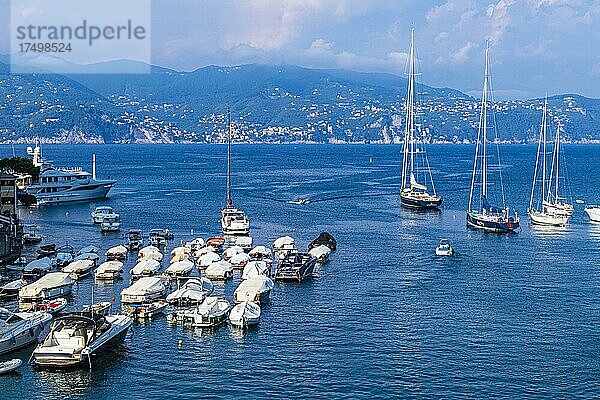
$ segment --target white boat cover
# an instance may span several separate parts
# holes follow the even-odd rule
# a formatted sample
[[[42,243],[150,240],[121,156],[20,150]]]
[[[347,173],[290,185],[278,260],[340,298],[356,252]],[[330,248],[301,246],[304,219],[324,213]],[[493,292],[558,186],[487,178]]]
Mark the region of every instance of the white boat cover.
[[[138,255],[138,262],[140,262],[143,260],[154,260],[160,263],[163,259],[163,254],[158,251],[147,251],[145,252],[139,252]]]
[[[186,253],[178,253],[174,255],[173,256],[170,261],[171,264],[177,263],[185,260],[189,260],[189,255]]]
[[[260,245],[255,247],[248,253],[252,258],[261,257],[270,257],[271,255],[271,251],[264,246]]]
[[[248,249],[252,247],[253,240],[252,237],[248,236],[236,236],[234,239],[234,244],[243,248]]]
[[[22,279],[19,279],[9,282],[2,286],[0,286],[0,290],[14,290],[19,289],[27,285],[26,281]]]
[[[259,319],[261,314],[261,310],[260,306],[256,303],[251,301],[244,301],[231,308],[229,319],[233,322],[238,324],[244,324],[248,320],[253,320],[255,321]]]
[[[119,245],[114,247],[113,247],[108,250],[107,249],[106,256],[114,256],[123,254],[127,254],[128,250],[124,245]]]
[[[23,269],[24,272],[31,272],[35,270],[46,271],[50,270],[52,267],[52,261],[47,257],[42,257],[44,258],[34,260],[28,263]]]
[[[207,246],[199,249],[194,252],[194,256],[197,258],[209,253],[216,253],[216,251],[215,247],[211,246]]]
[[[236,245],[226,249],[223,253],[223,259],[228,260],[234,256],[238,254],[244,253],[244,249],[241,247]]]
[[[185,247],[191,250],[197,249],[201,248],[205,246],[205,240],[202,238],[198,237],[189,242],[188,241],[185,245]]]
[[[206,297],[204,301],[198,306],[196,310],[198,314],[206,316],[213,315],[221,315],[226,312],[231,308],[230,303],[226,299],[212,296]]]
[[[269,275],[269,268],[265,261],[250,261],[244,268],[242,274],[242,280],[249,279],[254,277],[262,275],[267,276]]]
[[[158,253],[163,254],[159,251],[161,250],[155,246],[149,245],[139,250],[138,255],[139,258],[143,258],[148,254]]]
[[[214,291],[214,287],[211,281],[206,278],[201,278],[197,279],[195,278],[189,280],[180,288],[169,294],[166,299],[170,303],[186,300],[192,302],[200,303],[202,301]]]
[[[89,270],[94,266],[94,261],[85,259],[86,260],[79,260],[72,262],[68,265],[63,268],[62,271],[66,273],[75,273],[75,274]]]
[[[89,245],[79,250],[80,251],[76,254],[80,255],[86,253],[99,253],[97,252],[101,249],[97,246],[93,245]]]
[[[123,263],[119,261],[107,261],[103,263],[95,270],[96,275],[97,274],[101,274],[115,272],[119,272],[119,273],[123,271]]]
[[[53,272],[45,275],[38,280],[30,284],[23,287],[19,290],[19,297],[31,298],[40,297],[43,291],[49,289],[70,285],[72,285],[75,281],[69,274],[61,272]]]
[[[209,252],[199,257],[198,261],[198,265],[201,267],[208,267],[211,263],[222,260],[221,259],[221,257],[217,254],[213,252]]]
[[[187,274],[191,272],[194,266],[193,262],[189,260],[185,260],[177,262],[176,262],[170,265],[165,271],[168,274]]]
[[[143,277],[138,280],[132,285],[122,291],[120,295],[139,296],[144,296],[148,294],[159,292],[165,288],[164,284],[161,278],[155,277]]]
[[[190,249],[186,247],[181,246],[175,248],[171,251],[171,255],[174,256],[178,255],[179,254],[190,254],[191,252],[191,250]]]
[[[89,252],[91,253],[83,253],[74,258],[74,261],[84,260],[88,260],[97,261],[99,258],[98,254]]]
[[[324,245],[320,245],[311,249],[308,253],[309,254],[313,257],[319,259],[317,260],[322,259],[328,257],[331,253],[332,252],[330,248]]]
[[[237,266],[239,267],[244,266],[250,261],[250,257],[248,254],[244,253],[234,255],[229,261],[233,266]]]
[[[234,298],[236,302],[239,302],[247,300],[252,301],[258,296],[264,293],[266,293],[272,290],[274,286],[273,282],[270,278],[261,275],[248,279],[242,281],[234,293]]]
[[[131,274],[135,276],[145,274],[153,274],[157,272],[160,268],[160,264],[158,261],[151,259],[145,259],[138,262],[131,270]]]
[[[207,267],[204,273],[208,277],[218,277],[223,278],[227,274],[233,272],[233,267],[230,262],[224,260],[220,260],[212,263]]]
[[[280,249],[284,246],[288,245],[295,245],[295,239],[289,236],[285,236],[283,237],[277,238],[273,244],[273,248],[277,249],[276,250]]]

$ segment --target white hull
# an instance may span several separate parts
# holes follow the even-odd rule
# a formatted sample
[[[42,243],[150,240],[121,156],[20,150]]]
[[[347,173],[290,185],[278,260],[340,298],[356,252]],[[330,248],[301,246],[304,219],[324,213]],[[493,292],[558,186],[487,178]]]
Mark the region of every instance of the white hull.
[[[587,214],[592,222],[600,223],[600,207],[589,207],[584,209],[584,210]]]
[[[69,202],[86,201],[97,199],[106,198],[110,190],[114,184],[114,181],[109,181],[106,183],[101,185],[96,188],[88,190],[77,190],[74,188],[58,192],[48,193],[35,193],[35,187],[29,187],[28,190],[30,194],[34,195],[39,205],[57,204]]]
[[[567,224],[569,217],[565,215],[560,215],[552,214],[537,212],[530,212],[529,214],[531,223],[535,225],[552,226],[564,226]]]
[[[0,355],[9,353],[18,349],[37,342],[41,333],[44,331],[46,323],[48,323],[52,318],[50,314],[44,313],[37,313],[35,317],[25,323],[22,328],[15,332],[0,335]]]

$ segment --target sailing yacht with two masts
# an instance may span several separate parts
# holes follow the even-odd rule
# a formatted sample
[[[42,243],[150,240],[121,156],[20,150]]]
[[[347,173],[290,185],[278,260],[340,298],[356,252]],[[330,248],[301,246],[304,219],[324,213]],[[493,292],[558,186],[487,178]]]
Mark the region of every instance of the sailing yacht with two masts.
[[[482,100],[478,132],[475,151],[473,171],[467,212],[466,217],[468,227],[501,233],[516,232],[520,227],[520,220],[516,212],[506,206],[501,171],[498,145],[496,144],[503,208],[496,207],[490,204],[489,198],[488,165],[488,153],[487,149],[488,135],[488,107],[492,115],[491,123],[496,130],[496,123],[493,108],[493,101],[489,70],[489,44],[485,53],[485,67]],[[479,173],[482,181],[478,182]],[[491,97],[491,105],[487,94]],[[477,185],[481,185],[478,191]]]
[[[246,236],[249,232],[249,219],[243,211],[233,205],[231,197],[231,144],[232,126],[230,110],[228,108],[228,129],[227,152],[227,205],[221,209],[222,216],[221,220],[222,234],[226,236]]]
[[[560,170],[560,124],[558,124],[554,142],[550,172],[548,177],[546,176],[547,172],[547,99],[545,99],[536,157],[536,162],[528,211],[531,223],[536,225],[557,226],[562,226],[566,225],[572,213],[573,206],[566,203],[565,198],[560,197],[559,192]],[[536,205],[535,203],[538,184],[540,186],[541,192]],[[542,178],[538,180],[538,170]]]
[[[402,183],[400,195],[401,204],[403,207],[418,210],[438,209],[442,203],[443,197],[436,194],[429,162],[424,147],[424,136],[419,141],[415,136],[419,127],[415,121],[416,113],[417,109],[415,103],[415,77],[416,77],[415,64],[414,28],[411,33],[411,42],[409,64],[409,76],[406,103],[406,122],[404,136],[402,174]],[[427,180],[430,182],[433,194],[428,193]]]

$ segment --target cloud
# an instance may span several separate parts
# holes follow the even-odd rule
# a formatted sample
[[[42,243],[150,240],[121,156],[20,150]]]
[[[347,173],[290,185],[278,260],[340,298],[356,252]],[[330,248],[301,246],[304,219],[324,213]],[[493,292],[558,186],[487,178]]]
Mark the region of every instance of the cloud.
[[[477,46],[472,42],[468,42],[457,50],[449,54],[449,59],[452,64],[459,64],[463,63],[469,59],[469,54],[471,49]]]
[[[515,4],[515,0],[499,0],[498,3],[489,5],[486,12],[487,17],[490,19],[490,29],[489,38],[492,44],[498,44],[504,33],[511,23],[511,19],[508,11],[511,6]]]
[[[426,15],[426,21],[437,21],[445,18],[451,13],[455,10],[456,5],[454,0],[448,0],[447,2],[437,6],[435,6],[428,11]]]

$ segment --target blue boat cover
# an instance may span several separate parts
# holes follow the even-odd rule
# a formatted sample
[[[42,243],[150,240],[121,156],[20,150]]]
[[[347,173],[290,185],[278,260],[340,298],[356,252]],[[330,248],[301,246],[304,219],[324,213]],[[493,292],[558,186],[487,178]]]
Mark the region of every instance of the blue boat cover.
[[[496,207],[491,205],[487,199],[487,197],[483,195],[482,200],[483,209],[487,210],[490,213],[500,213],[503,211],[502,210]]]

